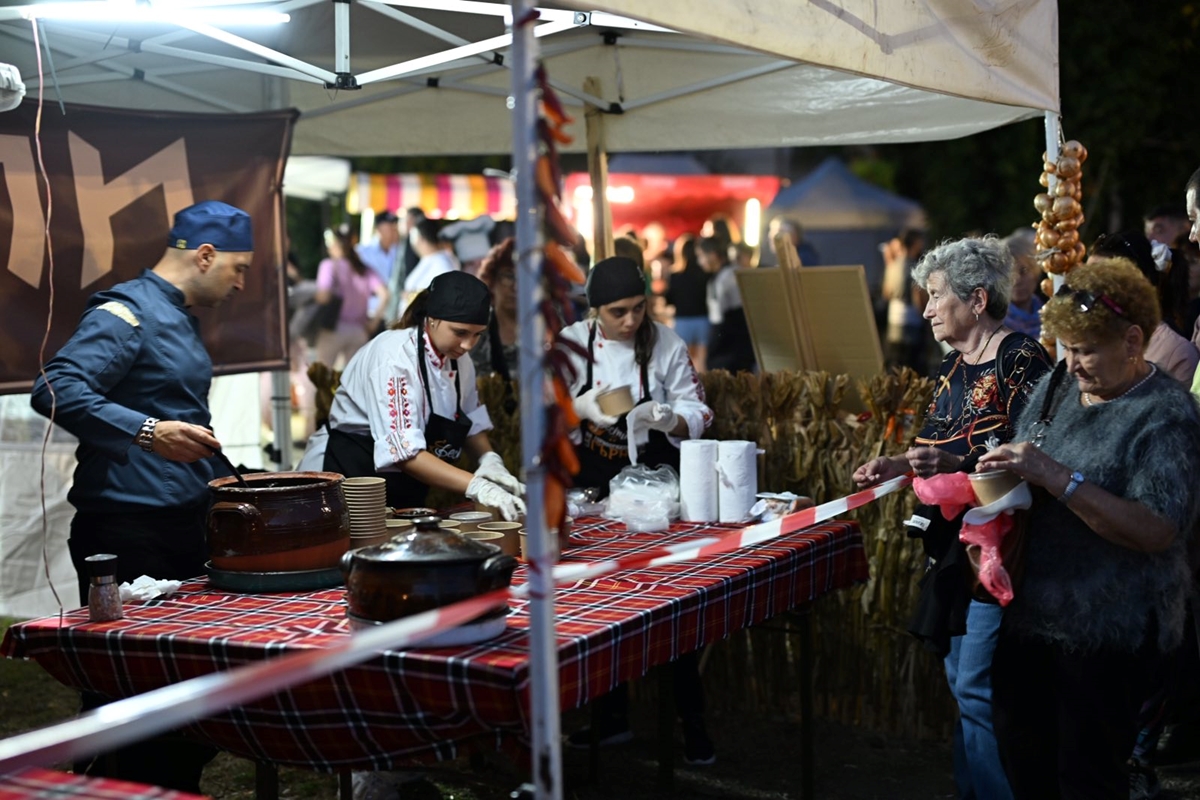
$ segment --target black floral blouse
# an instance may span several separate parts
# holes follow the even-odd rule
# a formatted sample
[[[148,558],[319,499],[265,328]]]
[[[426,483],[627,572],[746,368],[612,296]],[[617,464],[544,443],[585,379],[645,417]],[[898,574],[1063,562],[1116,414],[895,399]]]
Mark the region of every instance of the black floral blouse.
[[[1016,422],[1035,384],[1053,368],[1053,363],[1038,341],[1020,332],[1013,332],[1003,340],[999,349],[1005,385],[1002,390],[998,384],[996,359],[975,365],[968,364],[960,352],[952,352],[945,357],[937,374],[934,395],[927,411],[924,426],[916,438],[916,444],[936,447],[961,456],[984,452],[995,444],[1011,440]],[[994,444],[987,443],[994,437]]]

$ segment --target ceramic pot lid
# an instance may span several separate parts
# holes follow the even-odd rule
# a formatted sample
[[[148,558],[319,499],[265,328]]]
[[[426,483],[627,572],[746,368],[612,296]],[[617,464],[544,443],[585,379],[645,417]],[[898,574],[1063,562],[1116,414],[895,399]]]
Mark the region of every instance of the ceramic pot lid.
[[[395,536],[383,544],[362,548],[354,551],[354,559],[372,563],[450,562],[483,561],[499,552],[499,548],[495,545],[475,540],[448,529],[438,527],[441,518],[434,516],[415,518],[413,528]]]

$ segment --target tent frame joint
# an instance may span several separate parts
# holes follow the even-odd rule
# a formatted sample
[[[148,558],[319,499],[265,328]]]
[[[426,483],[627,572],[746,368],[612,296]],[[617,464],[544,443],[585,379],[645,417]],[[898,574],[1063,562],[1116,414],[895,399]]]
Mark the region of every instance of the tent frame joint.
[[[358,90],[362,88],[358,83],[353,73],[347,72],[339,72],[335,74],[335,80],[332,82],[324,82],[325,89],[350,90]]]

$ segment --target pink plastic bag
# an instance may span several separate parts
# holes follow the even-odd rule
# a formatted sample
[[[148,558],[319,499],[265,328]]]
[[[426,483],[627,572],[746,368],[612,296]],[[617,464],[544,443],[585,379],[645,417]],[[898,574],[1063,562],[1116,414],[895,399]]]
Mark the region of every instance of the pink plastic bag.
[[[1001,545],[1005,537],[1014,527],[1012,512],[1006,511],[998,514],[990,520],[979,524],[963,523],[960,530],[960,541],[968,545],[968,555],[984,589],[1003,606],[1007,606],[1014,596],[1011,578],[1002,561]],[[973,553],[970,545],[978,545],[978,551]]]
[[[966,508],[977,506],[977,500],[967,474],[962,472],[938,474],[928,479],[915,478],[913,482],[913,490],[923,504],[939,506],[944,518],[951,521]]]
[[[1014,598],[1011,579],[1002,562],[1000,547],[1005,535],[1014,527],[1011,512],[1005,512],[979,524],[963,523],[959,537],[964,544],[978,546],[978,551],[968,546],[968,554],[977,572],[981,585],[1004,607]],[[957,472],[936,475],[928,479],[916,478],[913,482],[913,489],[922,503],[938,506],[946,520],[951,520],[965,509],[979,506],[967,473]]]

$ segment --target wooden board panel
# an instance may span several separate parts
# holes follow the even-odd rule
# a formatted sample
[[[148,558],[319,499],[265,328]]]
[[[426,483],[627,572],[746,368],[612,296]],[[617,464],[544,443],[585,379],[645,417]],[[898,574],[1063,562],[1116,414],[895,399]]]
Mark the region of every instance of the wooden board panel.
[[[779,268],[761,268],[737,271],[736,276],[760,372],[769,372],[785,370],[803,370],[808,368],[803,358],[789,293],[785,285],[783,271]]]

